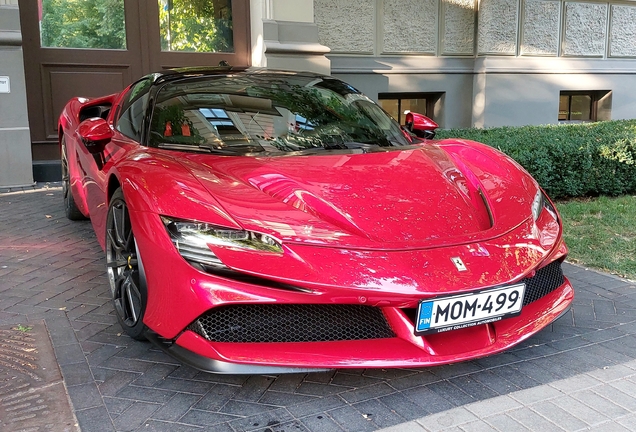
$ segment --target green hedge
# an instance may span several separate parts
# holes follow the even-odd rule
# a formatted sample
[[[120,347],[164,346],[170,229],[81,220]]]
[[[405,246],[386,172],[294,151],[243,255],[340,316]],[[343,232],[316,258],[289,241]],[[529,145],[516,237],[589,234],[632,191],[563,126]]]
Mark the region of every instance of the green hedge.
[[[612,196],[629,193],[636,193],[636,120],[623,120],[581,124],[510,127],[504,127],[485,129],[460,129],[439,131],[437,135],[438,139],[454,137],[469,139],[485,143],[498,149],[510,156],[528,170],[552,198],[558,198],[605,195]]]

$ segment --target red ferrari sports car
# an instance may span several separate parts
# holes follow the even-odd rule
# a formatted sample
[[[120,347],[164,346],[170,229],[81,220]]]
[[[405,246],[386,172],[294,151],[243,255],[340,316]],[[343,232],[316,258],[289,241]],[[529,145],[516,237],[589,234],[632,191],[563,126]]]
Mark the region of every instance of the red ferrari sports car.
[[[485,144],[457,139],[430,140],[435,123],[413,112],[404,128],[371,100],[346,83],[332,77],[306,73],[228,68],[174,70],[147,75],[118,94],[93,99],[75,98],[67,103],[59,121],[66,215],[72,219],[89,217],[106,256],[107,272],[117,318],[126,333],[136,339],[148,338],[182,361],[203,370],[225,373],[282,373],[329,368],[414,367],[457,362],[503,351],[544,328],[567,310],[573,298],[573,289],[560,267],[567,253],[559,213],[534,179],[513,160]]]

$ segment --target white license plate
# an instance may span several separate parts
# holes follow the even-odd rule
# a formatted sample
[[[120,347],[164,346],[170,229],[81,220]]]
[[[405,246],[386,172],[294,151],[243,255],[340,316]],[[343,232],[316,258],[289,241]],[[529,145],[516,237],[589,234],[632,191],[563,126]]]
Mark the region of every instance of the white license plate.
[[[486,290],[478,292],[447,297],[442,297],[421,301],[418,307],[415,334],[418,335],[459,329],[476,325],[488,323],[515,316],[520,314],[522,308],[525,284],[521,283],[500,288]]]

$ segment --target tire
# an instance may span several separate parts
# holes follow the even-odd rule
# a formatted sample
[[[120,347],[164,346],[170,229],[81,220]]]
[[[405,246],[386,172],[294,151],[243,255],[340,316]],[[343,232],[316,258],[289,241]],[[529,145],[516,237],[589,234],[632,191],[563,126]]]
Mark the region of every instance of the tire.
[[[63,195],[65,210],[65,214],[68,219],[75,221],[83,220],[87,219],[82,213],[77,206],[70,185],[70,175],[68,165],[68,160],[66,152],[65,138],[63,137],[61,141],[61,160],[62,182]]]
[[[111,198],[106,223],[106,250],[107,272],[114,306],[118,321],[125,333],[132,338],[138,340],[144,340],[147,329],[143,321],[146,306],[147,292],[143,268],[132,229],[128,208],[121,187],[115,191]]]

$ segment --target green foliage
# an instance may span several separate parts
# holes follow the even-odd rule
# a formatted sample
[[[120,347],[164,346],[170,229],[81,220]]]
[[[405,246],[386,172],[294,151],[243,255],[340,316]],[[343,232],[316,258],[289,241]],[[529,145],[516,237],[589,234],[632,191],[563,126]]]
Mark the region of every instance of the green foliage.
[[[32,327],[20,324],[15,327],[12,329],[22,332],[28,332],[32,330]]]
[[[440,139],[454,137],[475,140],[497,148],[517,161],[538,181],[551,197],[556,198],[606,195],[613,196],[629,193],[636,193],[636,120],[623,120],[581,124],[513,127],[505,127],[486,129],[463,129],[439,131],[437,135]]]
[[[125,17],[123,0],[42,0],[41,44],[45,47],[90,48],[115,49],[126,49]]]
[[[219,0],[161,0],[160,5],[159,18],[160,22],[162,51],[233,52],[233,39],[231,9],[229,1]]]
[[[569,260],[576,263],[597,268],[601,270],[632,279],[636,279],[636,197],[628,195],[612,198],[603,196],[596,198],[575,199],[558,203],[558,208],[562,217],[564,226],[564,238],[570,250]]]

